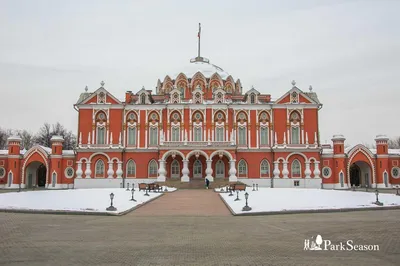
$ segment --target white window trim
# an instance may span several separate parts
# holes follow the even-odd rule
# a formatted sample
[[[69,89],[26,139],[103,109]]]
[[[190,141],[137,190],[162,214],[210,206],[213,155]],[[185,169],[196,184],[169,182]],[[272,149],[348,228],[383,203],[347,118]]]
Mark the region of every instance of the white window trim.
[[[95,178],[98,178],[105,177],[105,164],[103,160],[101,159],[100,159],[96,161],[95,166]],[[101,169],[98,169],[98,165],[101,161],[103,165],[103,172],[104,173],[100,174],[97,172]]]
[[[268,160],[264,159],[263,159],[260,164],[260,178],[269,178],[271,177],[270,174],[270,165]],[[266,176],[263,177],[262,174],[263,176],[262,171],[262,165],[265,161],[267,164],[268,170],[266,175],[268,176],[264,177]]]
[[[301,162],[297,159],[296,159],[292,161],[291,166],[291,174],[292,178],[297,178],[302,178],[302,169]],[[294,174],[293,167],[295,162],[298,162],[299,168],[299,176],[297,176],[295,177]]]
[[[150,161],[148,167],[148,176],[155,175],[157,175],[158,171],[158,165],[157,163],[154,159]],[[154,168],[155,166],[155,173],[152,173],[152,167]]]
[[[325,167],[322,168],[321,173],[323,178],[327,179],[331,177],[332,173],[332,171],[330,167],[325,166]],[[327,175],[324,174],[324,170],[327,169],[329,170],[329,174]]]
[[[4,167],[0,167],[0,169],[4,170],[3,171],[3,173],[4,174],[0,175],[0,178],[2,178],[6,175],[6,171]]]
[[[75,173],[74,169],[73,168],[74,167],[67,167],[64,172],[66,178],[70,179],[73,178],[73,177]],[[68,174],[68,170],[71,170],[72,169],[72,174],[70,177]]]
[[[134,160],[130,159],[129,159],[126,165],[126,177],[136,177],[136,164]],[[129,174],[129,171],[130,163],[133,163],[133,166],[134,170],[133,174]]]
[[[397,167],[392,167],[391,172],[392,177],[396,179],[400,178],[400,168],[396,166]],[[398,175],[394,175],[394,170],[397,169],[398,173]]]
[[[238,163],[238,175],[239,173],[240,177],[244,177],[241,175],[245,175],[245,177],[248,177],[248,167],[247,162],[243,159],[241,159]],[[244,162],[245,170],[246,173],[244,174],[240,172],[240,168],[241,164],[243,164]]]

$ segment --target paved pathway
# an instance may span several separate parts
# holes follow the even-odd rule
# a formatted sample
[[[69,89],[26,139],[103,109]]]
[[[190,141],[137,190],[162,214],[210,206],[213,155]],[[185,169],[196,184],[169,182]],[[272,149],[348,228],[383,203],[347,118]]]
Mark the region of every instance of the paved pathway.
[[[212,190],[198,189],[187,189],[185,190],[179,190],[171,193],[167,193],[161,197],[139,208],[131,213],[133,216],[152,216],[156,215],[159,216],[229,216],[231,213],[222,201],[217,193]]]

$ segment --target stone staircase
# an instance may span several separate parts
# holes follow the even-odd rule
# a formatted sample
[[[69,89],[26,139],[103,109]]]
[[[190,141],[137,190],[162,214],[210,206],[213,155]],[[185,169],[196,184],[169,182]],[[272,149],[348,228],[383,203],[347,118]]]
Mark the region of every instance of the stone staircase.
[[[205,181],[204,179],[200,179],[196,180],[197,179],[191,179],[190,182],[182,182],[179,180],[175,180],[167,179],[165,183],[162,183],[162,185],[165,185],[169,187],[174,187],[180,189],[204,189],[205,187]],[[215,179],[215,181],[214,182],[210,182],[210,186],[209,184],[210,189],[218,188],[224,186],[226,186],[231,183],[228,179]]]

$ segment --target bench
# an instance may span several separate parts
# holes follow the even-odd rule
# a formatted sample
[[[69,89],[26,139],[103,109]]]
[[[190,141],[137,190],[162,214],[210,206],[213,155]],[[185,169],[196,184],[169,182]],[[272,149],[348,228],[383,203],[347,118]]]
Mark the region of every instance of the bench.
[[[138,184],[139,190],[139,191],[144,190],[144,191],[148,188],[149,191],[154,191],[161,192],[159,191],[163,188],[158,184],[154,183],[145,184],[147,183],[140,183]]]
[[[246,184],[231,184],[230,187],[231,190],[232,188],[232,191],[237,191],[235,190],[241,191],[245,191],[246,189]]]

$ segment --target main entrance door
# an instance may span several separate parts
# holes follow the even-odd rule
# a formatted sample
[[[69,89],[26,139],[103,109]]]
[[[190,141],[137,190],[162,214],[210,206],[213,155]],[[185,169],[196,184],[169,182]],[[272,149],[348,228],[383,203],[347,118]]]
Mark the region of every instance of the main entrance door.
[[[193,177],[196,178],[202,178],[203,174],[202,173],[202,164],[200,160],[196,160],[194,163],[193,168]]]
[[[216,166],[216,178],[224,178],[225,176],[225,165],[223,161],[222,160],[218,160],[220,161],[217,161]]]

